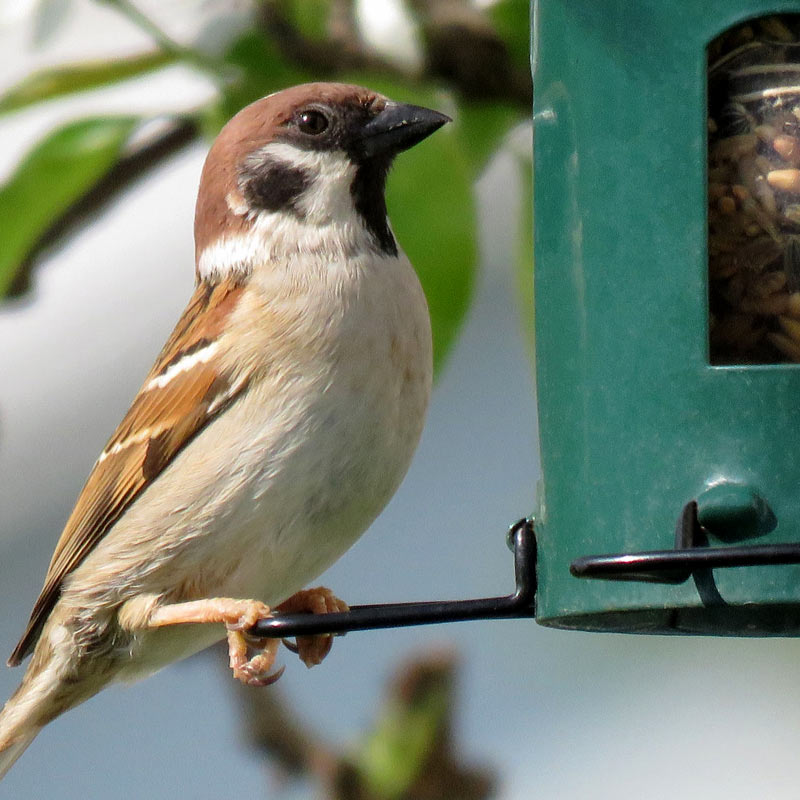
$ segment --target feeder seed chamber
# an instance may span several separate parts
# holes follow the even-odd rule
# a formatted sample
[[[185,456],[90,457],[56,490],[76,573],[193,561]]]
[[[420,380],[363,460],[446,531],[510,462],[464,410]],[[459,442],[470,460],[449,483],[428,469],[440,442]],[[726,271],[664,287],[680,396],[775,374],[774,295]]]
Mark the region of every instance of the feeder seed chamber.
[[[596,630],[733,635],[795,635],[800,633],[800,342],[800,17],[798,3],[709,0],[698,2],[543,0],[534,4],[534,66],[536,355],[543,475],[536,526],[539,552],[537,620],[547,625]]]
[[[344,614],[284,616],[258,622],[257,635],[281,636],[501,617],[534,617],[545,626],[602,631],[736,635],[799,635],[800,623],[800,5],[754,0],[534,0],[532,7],[532,60],[534,84],[534,226],[537,392],[543,477],[538,488],[535,520],[520,520],[508,534],[515,561],[516,591],[506,597],[357,607]]]

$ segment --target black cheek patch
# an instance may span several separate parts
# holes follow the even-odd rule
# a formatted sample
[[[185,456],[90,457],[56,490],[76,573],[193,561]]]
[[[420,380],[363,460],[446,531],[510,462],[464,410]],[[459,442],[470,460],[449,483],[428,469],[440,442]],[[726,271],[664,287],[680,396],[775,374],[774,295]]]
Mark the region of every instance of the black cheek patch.
[[[384,253],[394,256],[398,255],[397,245],[388,224],[385,196],[385,182],[389,167],[389,161],[381,162],[370,160],[359,165],[351,189],[355,208],[364,221],[366,227]]]
[[[242,176],[242,192],[249,207],[267,211],[289,211],[300,217],[304,215],[298,204],[299,197],[311,186],[312,178],[305,170],[275,159],[265,158],[246,168]]]

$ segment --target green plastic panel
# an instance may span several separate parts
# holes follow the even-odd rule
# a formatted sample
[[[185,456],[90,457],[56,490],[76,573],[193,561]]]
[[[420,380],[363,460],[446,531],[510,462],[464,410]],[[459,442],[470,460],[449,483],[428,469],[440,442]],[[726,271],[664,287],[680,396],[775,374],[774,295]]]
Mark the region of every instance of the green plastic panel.
[[[584,555],[672,548],[676,519],[684,504],[723,480],[743,485],[765,499],[778,524],[765,533],[753,524],[757,544],[800,541],[800,367],[791,365],[711,367],[708,358],[705,47],[718,33],[752,16],[800,10],[800,3],[729,0],[539,0],[533,4],[536,358],[543,480],[538,495],[537,530],[539,552],[537,618],[542,624],[572,628],[670,633],[800,634],[800,566],[721,568],[713,573],[722,601],[705,608],[693,580],[678,586],[585,580],[570,576],[569,562]],[[714,506],[715,519],[725,519],[724,511]]]

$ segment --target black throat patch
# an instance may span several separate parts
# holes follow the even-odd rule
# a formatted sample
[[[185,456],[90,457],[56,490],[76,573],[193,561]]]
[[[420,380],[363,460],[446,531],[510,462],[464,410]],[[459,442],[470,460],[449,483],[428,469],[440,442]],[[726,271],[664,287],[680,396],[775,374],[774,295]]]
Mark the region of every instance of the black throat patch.
[[[385,183],[391,159],[379,160],[373,159],[359,164],[351,188],[351,192],[356,210],[363,220],[368,231],[372,236],[383,253],[394,256],[398,255],[397,245],[388,223],[385,199]]]

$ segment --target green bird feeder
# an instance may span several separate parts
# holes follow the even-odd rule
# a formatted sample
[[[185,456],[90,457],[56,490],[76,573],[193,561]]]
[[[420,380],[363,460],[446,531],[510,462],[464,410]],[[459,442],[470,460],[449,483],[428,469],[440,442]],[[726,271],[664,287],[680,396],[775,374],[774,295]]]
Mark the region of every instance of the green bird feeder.
[[[533,4],[536,355],[542,472],[535,523],[538,553],[536,619],[554,627],[632,632],[737,635],[800,635],[800,13],[799,3],[750,0],[537,0]]]
[[[520,520],[511,530],[516,590],[508,596],[456,601],[368,605],[331,615],[288,615],[262,621],[252,630],[260,636],[293,636],[475,619],[530,617],[552,627],[605,631],[734,635],[800,635],[800,20],[800,3],[745,0],[533,0],[536,363],[542,470],[535,520]]]

